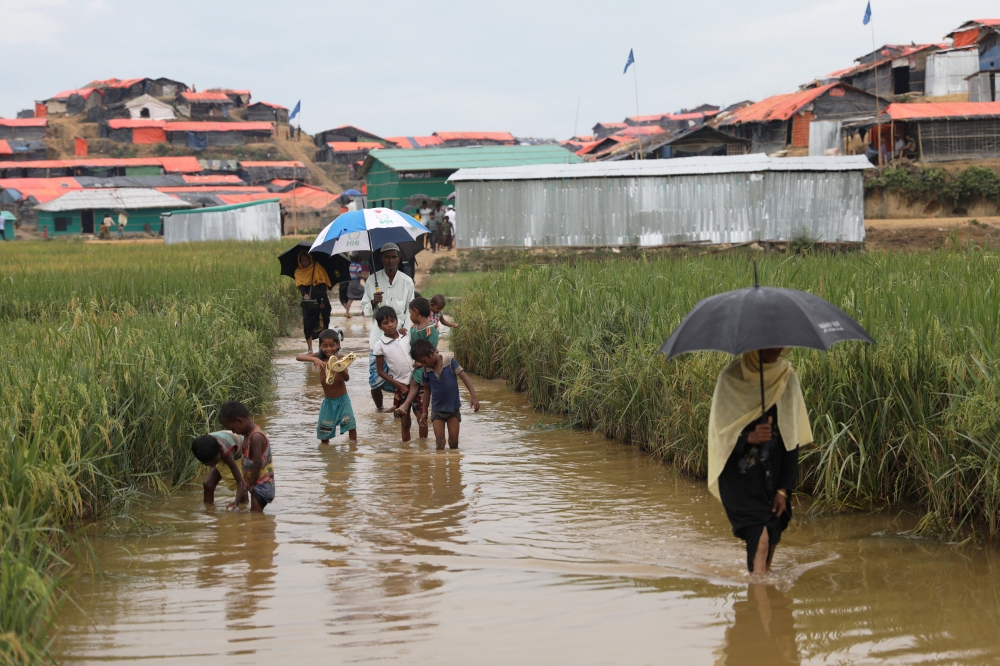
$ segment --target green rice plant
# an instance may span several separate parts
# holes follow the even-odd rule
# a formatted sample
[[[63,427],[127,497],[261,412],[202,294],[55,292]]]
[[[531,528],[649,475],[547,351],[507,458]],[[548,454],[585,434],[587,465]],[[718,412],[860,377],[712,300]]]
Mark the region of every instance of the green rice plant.
[[[216,428],[216,411],[222,402],[237,398],[257,410],[269,396],[272,378],[271,355],[277,338],[288,326],[294,294],[290,280],[278,276],[275,244],[111,245],[98,246],[79,243],[14,243],[0,258],[0,415],[0,467],[6,472],[0,495],[0,662],[25,663],[48,660],[48,639],[62,596],[59,583],[69,570],[62,554],[75,543],[75,532],[89,520],[126,511],[139,494],[166,491],[193,478],[198,468],[188,450],[191,436]]]
[[[760,270],[764,284],[807,290],[828,299],[859,320],[878,342],[873,346],[845,342],[828,353],[798,349],[789,357],[801,376],[817,442],[802,453],[802,488],[813,494],[818,510],[868,509],[901,502],[916,502],[927,511],[921,529],[949,536],[970,529],[992,538],[1000,531],[1000,349],[1000,295],[996,285],[1000,256],[991,252],[762,256]],[[545,266],[524,264],[482,275],[472,282],[460,306],[461,322],[452,343],[464,366],[484,376],[505,378],[541,409],[563,413],[573,422],[643,446],[687,473],[703,477],[707,471],[705,437],[715,379],[731,358],[721,354],[690,354],[668,363],[655,351],[693,305],[704,296],[752,285],[752,266],[744,254],[653,260],[620,260]]]

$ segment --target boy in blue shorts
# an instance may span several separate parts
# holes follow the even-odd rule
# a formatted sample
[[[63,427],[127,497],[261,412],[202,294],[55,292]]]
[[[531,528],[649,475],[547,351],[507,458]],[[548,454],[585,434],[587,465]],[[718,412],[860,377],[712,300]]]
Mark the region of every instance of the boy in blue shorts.
[[[435,349],[427,339],[413,341],[410,347],[410,355],[414,362],[423,369],[423,384],[426,390],[423,401],[423,409],[420,419],[425,424],[430,413],[436,440],[436,448],[442,451],[445,447],[445,431],[446,427],[448,446],[452,449],[458,449],[461,417],[461,403],[457,381],[461,379],[470,393],[470,402],[475,412],[479,412],[480,406],[476,391],[465,371],[451,354],[444,354]],[[409,399],[400,407],[404,411],[409,408]]]
[[[330,439],[336,436],[337,427],[340,426],[340,434],[347,432],[351,441],[357,441],[356,421],[349,395],[347,394],[346,383],[349,379],[348,367],[355,358],[355,354],[340,355],[340,338],[334,330],[326,329],[319,334],[319,352],[296,355],[296,361],[313,363],[319,369],[325,397],[321,406],[317,427],[317,437],[324,444],[328,444]]]

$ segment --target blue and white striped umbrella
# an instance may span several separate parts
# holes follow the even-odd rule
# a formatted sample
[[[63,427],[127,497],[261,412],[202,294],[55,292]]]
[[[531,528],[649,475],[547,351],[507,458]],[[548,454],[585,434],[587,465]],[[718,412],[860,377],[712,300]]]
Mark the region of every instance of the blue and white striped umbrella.
[[[319,233],[312,245],[310,251],[317,251],[332,255],[360,251],[370,252],[379,250],[384,244],[392,242],[400,246],[403,255],[410,257],[422,248],[422,243],[418,241],[420,236],[431,232],[415,219],[401,212],[385,208],[374,208],[348,212],[340,215]]]

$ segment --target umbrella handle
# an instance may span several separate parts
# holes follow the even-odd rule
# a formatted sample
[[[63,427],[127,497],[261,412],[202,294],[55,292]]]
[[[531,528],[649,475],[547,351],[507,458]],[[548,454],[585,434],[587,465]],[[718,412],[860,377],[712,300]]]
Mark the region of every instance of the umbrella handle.
[[[766,414],[765,387],[764,383],[763,360],[762,350],[758,350],[759,373],[762,414],[761,418],[763,423]]]
[[[371,250],[372,254],[372,267],[373,269],[371,274],[374,280],[376,288],[379,288],[377,277],[377,270],[375,270],[375,250],[374,250],[370,233],[370,230],[366,230],[369,242],[369,246]]]

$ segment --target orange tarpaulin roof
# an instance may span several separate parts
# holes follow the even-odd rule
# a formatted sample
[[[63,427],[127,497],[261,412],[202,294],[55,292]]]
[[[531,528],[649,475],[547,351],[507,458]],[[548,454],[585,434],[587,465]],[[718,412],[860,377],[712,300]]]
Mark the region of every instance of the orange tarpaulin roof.
[[[736,110],[721,124],[728,125],[751,122],[787,121],[791,116],[826,92],[836,87],[843,88],[843,85],[834,83],[793,93],[772,96],[754,104]]]
[[[436,132],[433,134],[443,141],[456,140],[482,140],[505,141],[515,141],[514,136],[508,132]]]
[[[47,127],[47,118],[20,118],[10,119],[0,118],[0,126],[13,127]]]
[[[9,144],[6,140],[0,140],[0,155],[7,155],[14,154]]]
[[[270,122],[214,122],[208,121],[202,122],[198,121],[190,122],[167,122],[165,126],[166,131],[216,132],[235,131],[265,131],[270,132],[274,129]]]
[[[966,102],[962,103],[892,103],[883,112],[895,121],[920,120],[1000,117],[1000,102]]]
[[[167,173],[195,173],[204,171],[196,157],[190,156],[178,157],[122,158],[80,158],[60,160],[39,160],[20,162],[0,162],[0,169],[23,168],[33,168],[42,169],[81,167],[97,168],[152,166],[162,166]]]
[[[223,92],[182,92],[179,96],[186,101],[192,102],[212,102],[231,103],[230,98]]]

